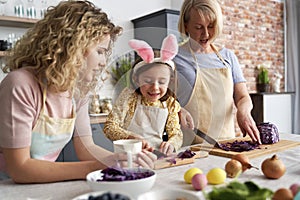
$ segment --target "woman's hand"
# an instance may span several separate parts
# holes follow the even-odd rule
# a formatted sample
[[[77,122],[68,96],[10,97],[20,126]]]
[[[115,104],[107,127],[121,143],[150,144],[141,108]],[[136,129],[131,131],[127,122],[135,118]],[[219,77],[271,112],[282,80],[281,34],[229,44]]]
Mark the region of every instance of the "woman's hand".
[[[173,145],[171,143],[167,142],[162,142],[160,146],[160,151],[165,154],[169,155],[173,153],[175,149]]]
[[[136,135],[130,135],[129,134],[128,139],[137,139],[142,141],[142,149],[145,149],[151,152],[155,149],[151,146],[150,145],[147,141],[143,139],[143,137]]]
[[[182,128],[187,129],[194,129],[194,124],[193,117],[191,115],[186,109],[182,108],[181,109],[179,113],[178,112],[180,120],[180,125],[181,123]]]
[[[138,165],[144,167],[144,168],[148,168],[153,169],[155,166],[155,161],[157,160],[157,156],[151,152],[147,150],[143,149],[138,155],[137,160]]]
[[[257,128],[256,124],[251,115],[251,111],[253,107],[252,102],[250,97],[245,83],[243,82],[235,84],[234,89],[234,96],[235,104],[237,108],[237,112],[236,115],[238,124],[244,136],[247,134],[251,137],[252,140],[261,144],[260,135],[260,134]]]
[[[154,163],[157,159],[157,156],[151,152],[145,149],[144,148],[141,152],[132,155],[132,160],[133,162],[132,167],[141,167],[154,169]],[[113,158],[113,159],[117,162],[113,165],[116,166],[125,168],[128,167],[128,156],[126,152],[121,152],[123,153],[114,153]]]
[[[258,130],[255,122],[252,117],[250,113],[246,113],[240,112],[238,109],[237,114],[237,121],[240,128],[242,132],[244,137],[245,137],[247,133],[251,138],[252,140],[261,144],[260,135],[259,131]]]

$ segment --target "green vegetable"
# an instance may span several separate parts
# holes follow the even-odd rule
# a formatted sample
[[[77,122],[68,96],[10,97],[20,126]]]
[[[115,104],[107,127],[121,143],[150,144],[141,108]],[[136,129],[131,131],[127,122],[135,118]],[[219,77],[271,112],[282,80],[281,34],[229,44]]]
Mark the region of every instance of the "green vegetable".
[[[235,180],[231,182],[227,185],[222,187],[214,187],[212,191],[208,193],[208,194],[204,192],[204,196],[205,196],[207,200],[264,200],[273,196],[273,191],[270,190],[265,188],[261,188],[253,182],[249,181],[242,183]]]

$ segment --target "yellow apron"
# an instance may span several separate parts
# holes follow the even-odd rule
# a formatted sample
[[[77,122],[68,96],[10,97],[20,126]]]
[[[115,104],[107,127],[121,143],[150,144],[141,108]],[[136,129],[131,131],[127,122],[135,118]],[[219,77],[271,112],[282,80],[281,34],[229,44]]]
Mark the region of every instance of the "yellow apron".
[[[165,126],[168,116],[168,110],[165,104],[165,102],[162,103],[164,107],[165,108],[161,108],[152,106],[146,106],[141,104],[141,96],[139,95],[138,97],[136,109],[135,111],[132,119],[129,126],[128,126],[127,130],[131,131],[138,135],[142,136],[151,146],[158,149],[163,140],[162,141],[162,137],[164,130]]]
[[[190,49],[194,57],[195,62],[197,66],[197,71],[195,85],[189,101],[184,108],[188,110],[193,117],[195,123],[195,127],[206,133],[217,140],[233,138],[235,137],[234,124],[234,117],[233,86],[234,88],[231,71],[217,50],[212,46],[213,49],[219,58],[226,67],[224,68],[202,68],[198,67],[198,63],[193,51]],[[184,130],[184,145],[189,145],[200,141],[191,130]]]
[[[43,94],[43,103],[41,111],[36,123],[32,131],[31,145],[30,150],[31,157],[36,159],[54,161],[56,160],[64,146],[69,142],[73,134],[76,116],[76,106],[73,98],[73,107],[72,114],[71,118],[64,118],[66,119],[58,118],[54,118],[50,117],[45,113],[46,101],[46,89],[44,89]]]

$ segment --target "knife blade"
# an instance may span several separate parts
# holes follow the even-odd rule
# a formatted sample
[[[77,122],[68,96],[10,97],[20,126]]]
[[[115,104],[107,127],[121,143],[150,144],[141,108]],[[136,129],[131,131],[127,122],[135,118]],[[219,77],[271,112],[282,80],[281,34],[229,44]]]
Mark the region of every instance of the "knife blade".
[[[157,156],[158,160],[160,158],[164,158],[168,157],[168,156],[160,151],[159,151],[155,149],[151,152],[153,153]]]
[[[200,130],[196,128],[194,128],[194,132],[197,133],[195,134],[202,138],[210,144],[214,145],[214,147],[221,148],[221,146],[219,142],[218,142],[213,138],[206,134]]]

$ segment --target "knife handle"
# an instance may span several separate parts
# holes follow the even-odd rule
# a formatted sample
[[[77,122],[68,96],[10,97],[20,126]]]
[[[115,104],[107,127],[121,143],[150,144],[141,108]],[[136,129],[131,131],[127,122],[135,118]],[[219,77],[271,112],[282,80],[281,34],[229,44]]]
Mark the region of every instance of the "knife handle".
[[[162,136],[162,140],[166,142],[168,141],[168,135],[166,131],[165,130]]]

